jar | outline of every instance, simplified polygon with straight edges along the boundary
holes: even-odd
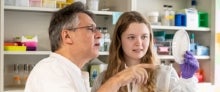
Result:
[[[91,10],[98,11],[99,4],[99,0],[88,0],[87,4],[88,8],[88,10]]]
[[[152,24],[158,24],[159,16],[159,12],[156,11],[148,13],[147,17],[148,16],[149,23],[150,22]]]

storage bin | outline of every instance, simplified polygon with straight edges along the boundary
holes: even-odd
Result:
[[[186,26],[186,14],[178,13],[180,14],[175,14],[175,26]]]
[[[197,55],[200,56],[208,56],[209,54],[209,48],[205,46],[197,45]]]
[[[49,8],[56,8],[56,0],[43,0],[42,5],[42,7]]]
[[[199,27],[208,27],[208,13],[206,12],[198,12],[199,22],[198,20],[199,24]]]
[[[165,37],[166,33],[165,31],[155,31],[154,34],[154,38],[155,42],[160,41],[158,42],[162,41],[165,41]]]
[[[4,46],[4,50],[7,51],[26,51],[26,46]]]
[[[160,55],[171,55],[171,48],[172,42],[170,41],[158,41],[160,42],[156,42],[155,44],[157,47],[157,53]]]
[[[98,11],[99,5],[99,0],[88,0],[87,4],[88,8],[88,10],[91,10]]]
[[[73,3],[75,1],[73,0],[66,0],[67,3]]]
[[[147,14],[147,17],[149,21],[152,25],[158,25],[159,20],[158,22],[159,18],[159,12],[155,11],[156,12],[151,12]]]
[[[29,0],[16,0],[16,6],[20,6],[29,7]]]
[[[42,0],[30,0],[29,2],[29,6],[32,7],[42,7]]]
[[[3,0],[5,1],[5,5],[12,6],[16,5],[15,4],[15,1],[17,0]]]

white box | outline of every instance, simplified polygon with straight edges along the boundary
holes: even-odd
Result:
[[[199,26],[198,21],[198,13],[196,9],[191,8],[189,9],[185,9],[186,17],[186,27],[193,28],[198,28],[198,24]]]
[[[29,7],[29,0],[16,0],[16,6],[22,6]]]

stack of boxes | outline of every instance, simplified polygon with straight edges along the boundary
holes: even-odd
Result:
[[[38,37],[36,36],[22,36],[20,37],[16,37],[12,40],[14,41],[9,42],[5,42],[4,45],[4,50],[7,51],[36,51],[37,49]]]
[[[5,5],[11,6],[15,6],[30,7],[38,7],[53,8],[61,8],[65,7],[65,6],[70,4],[74,2],[74,0],[5,0]]]

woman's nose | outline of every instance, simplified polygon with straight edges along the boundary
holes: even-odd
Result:
[[[139,36],[136,40],[136,43],[134,43],[138,46],[142,44],[142,40]]]

